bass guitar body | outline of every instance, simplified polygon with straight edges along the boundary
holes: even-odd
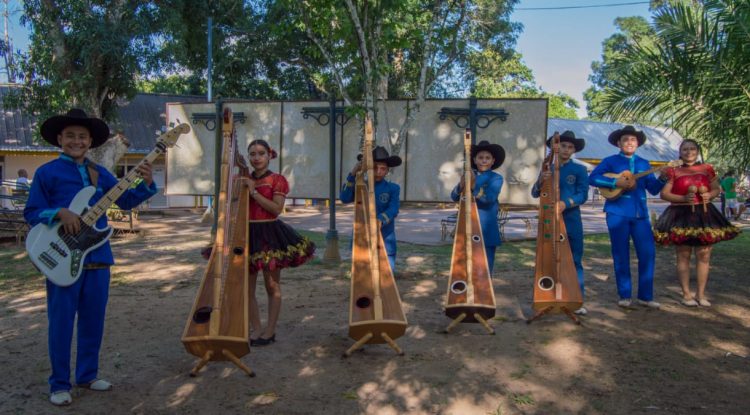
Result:
[[[64,232],[61,222],[58,222],[52,226],[41,224],[35,226],[30,230],[26,239],[26,246],[31,262],[53,283],[64,288],[75,283],[82,273],[83,258],[91,251],[104,244],[112,234],[113,229],[108,226],[101,230],[95,227],[83,224],[79,233],[75,235],[69,235]],[[91,185],[80,190],[76,195],[68,208],[72,212],[81,215],[90,208],[88,202],[95,193],[97,189]]]

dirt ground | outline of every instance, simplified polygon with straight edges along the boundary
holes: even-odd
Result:
[[[0,364],[7,376],[0,386],[0,413],[178,414],[402,414],[750,414],[750,290],[746,273],[727,273],[715,267],[710,284],[711,308],[688,309],[680,306],[671,250],[658,250],[656,296],[664,304],[660,312],[639,307],[627,310],[618,308],[608,247],[603,239],[587,244],[585,257],[588,315],[578,327],[561,315],[549,316],[527,326],[524,319],[531,314],[533,242],[507,244],[500,248],[494,274],[499,316],[491,322],[498,334],[490,337],[477,324],[462,324],[449,335],[437,333],[449,323],[441,308],[448,278],[444,250],[399,244],[397,281],[409,323],[406,335],[396,340],[406,353],[400,357],[384,345],[369,345],[346,360],[340,356],[353,342],[347,335],[349,291],[348,264],[329,266],[319,260],[282,274],[284,302],[275,345],[254,349],[242,360],[258,374],[252,379],[229,363],[212,362],[194,379],[187,375],[197,359],[186,352],[180,340],[205,264],[198,251],[209,242],[209,227],[200,224],[198,215],[142,217],[140,235],[114,239],[113,245],[118,263],[114,268],[99,375],[115,383],[115,390],[104,394],[75,388],[73,406],[55,409],[48,402],[47,322],[43,280],[39,276],[18,284],[8,283],[0,294]],[[717,251],[715,261],[731,262],[743,269],[750,267],[747,252]],[[267,303],[264,294],[258,298],[262,308]],[[0,249],[15,249],[11,243]]]

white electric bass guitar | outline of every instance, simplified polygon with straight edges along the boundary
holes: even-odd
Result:
[[[81,222],[80,231],[76,234],[67,234],[59,221],[52,226],[42,223],[38,224],[30,230],[26,239],[26,249],[33,264],[54,284],[64,287],[74,284],[82,273],[84,257],[92,250],[104,244],[111,236],[113,229],[109,226],[103,229],[96,228],[96,222],[107,210],[131,185],[139,176],[136,166],[101,198],[94,206],[89,206],[89,201],[96,191],[94,186],[85,187],[76,194],[68,209],[80,216]],[[159,137],[154,150],[147,155],[138,165],[153,161],[176,143],[180,135],[190,131],[189,124],[181,124]]]

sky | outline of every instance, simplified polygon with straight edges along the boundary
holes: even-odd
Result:
[[[518,38],[516,50],[523,55],[523,61],[533,72],[537,84],[547,92],[551,93],[564,92],[577,100],[581,107],[578,111],[578,116],[582,118],[586,116],[585,103],[583,99],[583,93],[590,85],[588,78],[592,61],[601,60],[602,50],[602,42],[616,31],[614,21],[616,17],[641,16],[650,21],[650,15],[647,4],[551,10],[522,10],[534,8],[600,5],[608,5],[637,2],[639,0],[521,0],[510,18],[525,25],[523,31]]]
[[[524,25],[523,31],[519,36],[516,49],[523,55],[523,60],[532,70],[538,85],[550,93],[564,92],[577,100],[581,107],[577,114],[582,118],[586,116],[585,103],[583,99],[583,93],[590,85],[588,78],[591,72],[590,66],[592,61],[601,59],[602,42],[615,32],[614,19],[621,16],[642,16],[649,19],[648,3],[633,5],[611,6],[615,4],[638,2],[640,0],[521,0],[510,18]],[[21,0],[10,0],[9,34],[15,50],[27,50],[29,28],[22,27],[19,21],[21,13]],[[593,5],[609,5],[605,7],[600,7],[546,10],[523,10],[532,8],[563,7],[579,7]],[[0,76],[1,81],[6,81],[6,76],[3,72]],[[0,1],[0,12],[4,11],[4,4]]]

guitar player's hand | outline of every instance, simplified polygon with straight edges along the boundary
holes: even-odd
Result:
[[[635,180],[629,180],[625,177],[619,177],[616,182],[615,185],[617,188],[621,188],[625,190],[629,190],[633,188],[635,184]]]
[[[60,221],[64,229],[67,234],[77,234],[80,230],[80,216],[66,208],[60,208],[56,216]]]
[[[146,185],[150,187],[153,181],[152,170],[152,164],[147,161],[145,161],[137,167],[137,170]]]

